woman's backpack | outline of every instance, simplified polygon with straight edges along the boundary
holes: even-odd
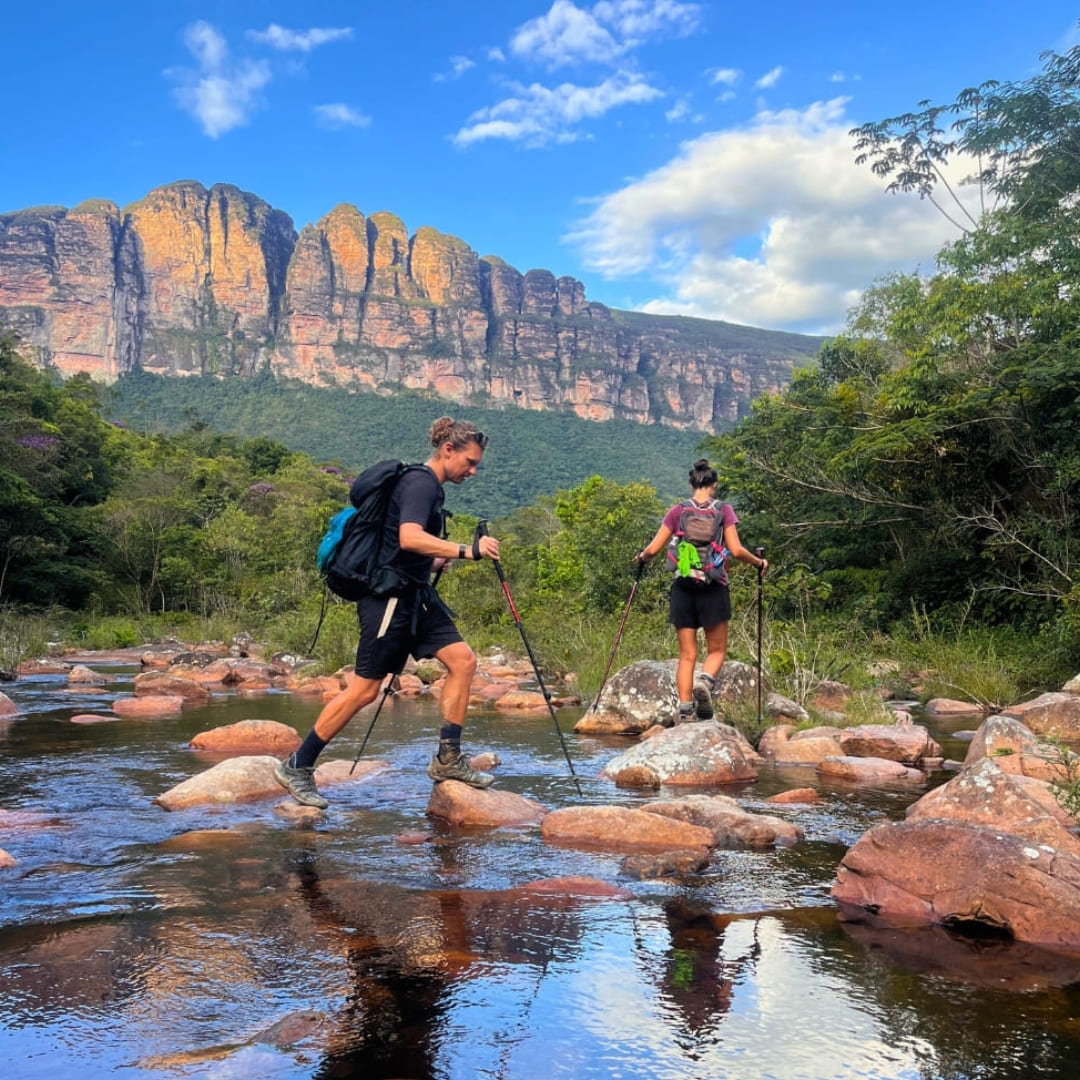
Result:
[[[682,510],[678,528],[673,534],[667,549],[668,567],[676,578],[691,580],[702,584],[712,582],[727,583],[726,562],[729,553],[723,544],[723,504],[717,499],[701,505],[688,498],[681,504]]]

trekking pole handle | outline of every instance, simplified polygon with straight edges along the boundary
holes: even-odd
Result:
[[[764,547],[760,546],[755,549],[755,553],[759,559],[764,559]],[[757,567],[759,578],[763,573],[764,569],[761,565]]]
[[[473,549],[474,557],[478,562],[481,557],[479,544],[481,537],[489,536],[488,523],[486,519],[481,519],[477,524],[474,538]],[[492,558],[500,582],[505,583],[505,579],[499,558]]]

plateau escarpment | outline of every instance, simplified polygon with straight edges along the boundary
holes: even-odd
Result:
[[[251,375],[263,370],[312,384],[390,392],[404,388],[428,391],[459,402],[571,411],[588,419],[627,419],[714,431],[738,419],[755,395],[785,385],[795,364],[814,356],[819,341],[813,338],[699,320],[635,314],[587,301],[582,283],[538,268],[523,274],[496,256],[479,257],[464,241],[424,225],[411,236],[401,219],[386,211],[366,215],[344,203],[297,234],[288,215],[236,187],[187,181],[162,186],[124,210],[107,201],[90,201],[70,209],[49,206],[0,215],[0,322],[18,334],[34,359],[67,375],[81,371],[108,381],[136,368],[163,374]]]

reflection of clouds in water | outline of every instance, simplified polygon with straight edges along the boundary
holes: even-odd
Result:
[[[532,1044],[516,1051],[522,1062],[536,1061],[540,1046],[555,1075],[670,1078],[738,1076],[740,1080],[782,1076],[786,1080],[859,1077],[906,1078],[919,1075],[919,1064],[933,1059],[933,1049],[920,1039],[893,1036],[885,1017],[838,972],[825,969],[805,935],[793,934],[776,918],[743,918],[726,925],[717,957],[732,969],[731,997],[697,1037],[655,979],[673,948],[662,911],[638,909],[636,923],[627,910],[589,913],[588,947],[573,971],[564,972],[562,985],[544,989],[543,1036],[533,1033]],[[756,922],[760,954],[749,960],[754,944]],[[542,1075],[526,1067],[514,1076]],[[587,1034],[588,1052],[583,1048],[581,1034]]]

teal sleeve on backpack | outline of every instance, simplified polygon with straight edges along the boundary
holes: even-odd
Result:
[[[356,507],[349,506],[341,510],[331,519],[328,530],[320,542],[316,557],[316,566],[320,573],[324,573],[332,562],[343,538],[346,527],[356,513]]]

